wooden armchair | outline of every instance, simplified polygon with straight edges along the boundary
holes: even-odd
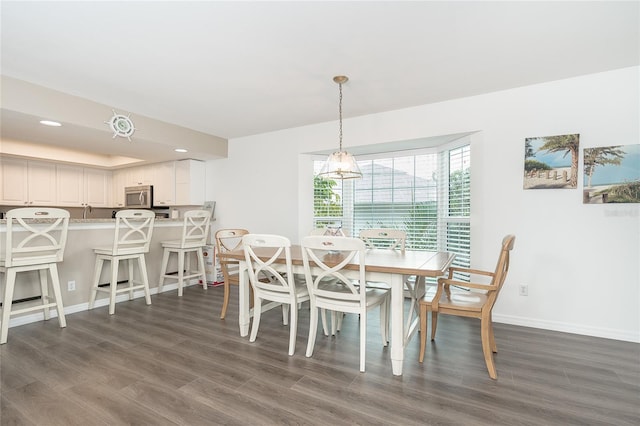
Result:
[[[432,324],[431,333],[431,340],[435,339],[438,313],[444,314],[477,318],[481,319],[481,338],[485,361],[489,375],[492,379],[496,379],[497,375],[493,355],[497,351],[492,324],[492,309],[505,280],[509,267],[509,253],[514,247],[515,235],[508,235],[503,238],[502,245],[496,268],[494,272],[465,268],[451,267],[447,278],[439,278],[436,293],[427,294],[420,302],[420,311],[421,331],[419,361],[423,362],[425,353],[426,341],[427,312],[431,311]],[[458,281],[453,278],[455,272],[484,276],[490,278],[490,283],[486,284]]]
[[[224,294],[223,305],[220,318],[225,319],[230,297],[230,285],[239,285],[239,274],[238,261],[233,260],[220,257],[220,265],[224,279]],[[245,229],[219,229],[215,235],[216,245],[218,254],[237,249],[242,248],[242,237],[250,232]],[[250,303],[254,302],[251,294],[250,299]]]

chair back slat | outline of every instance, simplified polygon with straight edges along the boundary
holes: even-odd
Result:
[[[309,235],[312,236],[343,236],[341,237],[347,236],[342,227],[324,227],[322,228],[315,228],[310,231]]]
[[[314,295],[320,307],[324,302],[333,303],[343,301],[347,307],[355,308],[366,305],[365,256],[365,243],[358,238],[325,236],[308,236],[303,239],[302,246],[303,261],[309,293]],[[346,266],[355,261],[359,262],[359,278],[355,281],[346,277],[343,272]],[[321,269],[320,273],[311,274],[311,262]]]
[[[238,249],[242,246],[242,237],[247,234],[249,234],[249,231],[245,229],[233,228],[235,229],[230,228],[228,229],[221,229],[217,231],[215,235],[216,243],[217,248],[219,253],[221,253]]]
[[[181,247],[187,247],[192,246],[196,247],[205,245],[208,237],[210,224],[211,212],[207,210],[192,210],[185,212],[184,216],[183,229],[181,240]]]
[[[368,229],[361,230],[359,236],[365,243],[368,249],[378,248],[382,248],[394,250],[405,250],[406,240],[406,232],[401,230],[381,228],[374,228]]]
[[[489,309],[492,307],[506,279],[509,268],[510,252],[514,248],[515,239],[515,235],[507,235],[503,238],[500,252],[491,285],[496,286],[496,291],[489,295],[490,300]]]
[[[4,259],[6,267],[61,262],[66,244],[69,218],[69,212],[63,209],[53,208],[20,208],[7,211],[7,227],[6,240],[4,248]]]
[[[292,263],[290,250],[291,244],[289,239],[285,237],[277,235],[261,234],[245,234],[242,239],[242,245],[245,253],[245,257],[248,268],[248,272],[251,284],[258,290],[274,293],[288,293],[295,296],[295,289],[294,276],[292,270]],[[276,270],[274,266],[276,260],[284,255],[286,263],[285,273]],[[262,260],[256,251],[257,249],[274,249],[268,260]]]
[[[115,236],[112,251],[114,255],[123,255],[137,253],[148,253],[153,230],[155,218],[155,213],[149,210],[137,209],[120,210],[116,215]]]

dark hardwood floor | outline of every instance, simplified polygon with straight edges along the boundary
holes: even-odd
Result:
[[[469,319],[441,316],[436,343],[429,343],[424,364],[418,363],[418,335],[414,338],[406,352],[403,377],[393,377],[387,348],[382,348],[376,312],[369,317],[366,374],[358,371],[358,316],[348,314],[338,337],[328,338],[319,333],[313,358],[304,357],[308,327],[308,309],[302,308],[295,356],[287,357],[288,327],[282,325],[279,309],[264,314],[256,343],[240,337],[237,324],[237,296],[232,300],[226,321],[219,320],[222,297],[222,288],[203,289],[192,285],[180,299],[176,291],[153,296],[151,306],[146,306],[143,299],[117,304],[115,316],[108,316],[107,306],[67,316],[67,329],[59,329],[57,319],[11,328],[7,344],[0,347],[1,425],[154,425],[275,424],[344,425],[348,424],[555,425],[640,425],[640,345],[629,343],[507,325],[496,324],[498,381],[489,379],[482,356],[478,322]]]

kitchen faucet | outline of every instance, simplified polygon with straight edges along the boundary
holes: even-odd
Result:
[[[87,219],[87,210],[88,210],[90,214],[92,212],[92,208],[89,204],[85,204],[84,206],[83,213],[83,219]]]

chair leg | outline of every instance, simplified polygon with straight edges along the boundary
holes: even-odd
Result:
[[[202,249],[201,247],[197,249],[196,253],[199,273],[202,278],[202,282],[203,288],[206,291],[208,288],[206,276],[205,265],[203,253]]]
[[[360,314],[360,372],[365,372],[365,366],[366,344],[366,325],[367,321],[366,316],[366,311]]]
[[[291,314],[290,325],[289,324],[290,329],[289,350],[288,355],[293,357],[295,350],[296,343],[297,327],[298,311],[294,304],[290,309]]]
[[[253,317],[251,328],[250,342],[255,342],[261,318],[261,313],[262,301],[263,300],[256,296],[256,303],[254,304]]]
[[[159,279],[158,292],[159,293],[163,292],[162,291],[165,279],[165,275],[167,274],[167,270],[170,253],[169,249],[164,248],[163,255],[160,275]]]
[[[47,269],[41,269],[38,271],[41,290],[41,297],[42,305],[46,306],[49,302],[48,286]],[[44,319],[49,321],[50,317],[50,311],[49,307],[43,308],[44,314]]]
[[[103,266],[104,260],[97,255],[95,264],[93,280],[89,304],[89,309],[93,309],[96,299],[98,286]]]
[[[52,289],[54,294],[59,323],[61,328],[66,328],[66,321],[62,299],[59,278],[57,266],[54,262],[49,268],[51,276],[52,283]]]
[[[497,374],[494,362],[493,355],[491,348],[490,336],[491,332],[491,325],[490,321],[486,318],[481,318],[481,337],[484,357],[487,368],[489,375],[492,379],[497,379]]]
[[[427,316],[428,314],[427,309],[427,305],[421,303],[420,306],[420,345],[419,362],[422,363],[424,359],[426,347],[427,333]]]
[[[180,298],[183,294],[184,276],[185,256],[185,252],[183,251],[179,251],[177,252],[178,260],[178,295]]]
[[[2,313],[2,319],[0,325],[0,344],[5,344],[7,341],[8,330],[12,304],[13,295],[16,277],[16,271],[11,268],[7,268],[5,275],[5,286]]]
[[[379,314],[380,324],[381,334],[383,346],[387,346],[387,340],[385,323],[386,321],[386,298],[384,302],[380,304],[379,308],[380,310]]]
[[[337,330],[338,326],[337,327],[338,316],[342,313],[335,311],[331,311],[331,336],[335,336],[337,334]]]
[[[283,325],[288,325],[289,323],[289,315],[290,305],[288,304],[284,304],[284,303],[280,306],[282,307]],[[292,311],[295,311],[295,309],[292,309]]]
[[[112,315],[115,313],[115,307],[117,284],[118,273],[119,263],[119,259],[115,258],[111,258],[111,272],[110,287],[109,314]]]
[[[191,252],[189,251],[181,251],[183,252],[185,269],[184,270],[186,274],[186,275],[190,275],[192,271],[191,268],[191,255],[190,257]]]
[[[318,325],[318,307],[317,309],[314,302],[310,302],[310,324],[309,329],[308,342],[306,352],[306,357],[311,357],[314,349],[317,331]]]
[[[128,271],[128,277],[129,293],[128,291],[129,296],[129,300],[133,300],[134,298],[134,292],[133,288],[134,284],[134,276],[133,259],[128,259],[126,260]],[[140,277],[142,280],[142,275]]]
[[[433,341],[435,338],[437,326],[438,313],[434,311],[432,311],[431,314],[432,323],[431,332],[431,340]]]
[[[145,301],[147,305],[151,305],[151,300],[150,293],[148,276],[147,272],[145,256],[144,254],[140,254],[138,258],[138,263],[140,271],[140,275],[143,286],[143,289],[145,297]]]
[[[225,319],[227,308],[229,303],[230,289],[230,283],[226,279],[223,285],[224,289],[224,293],[223,304],[220,319]]]
[[[321,317],[323,329],[323,332],[325,336],[329,336],[329,331],[327,322],[326,311],[325,309],[321,309]]]
[[[390,298],[388,295],[385,299],[385,302],[380,306],[381,312],[381,332],[383,340],[383,346],[388,346],[389,342],[389,327],[390,305]]]
[[[489,321],[488,319],[489,323],[490,339],[491,349],[493,353],[497,353],[497,345],[496,345],[494,333],[493,328],[492,320],[490,317]]]

